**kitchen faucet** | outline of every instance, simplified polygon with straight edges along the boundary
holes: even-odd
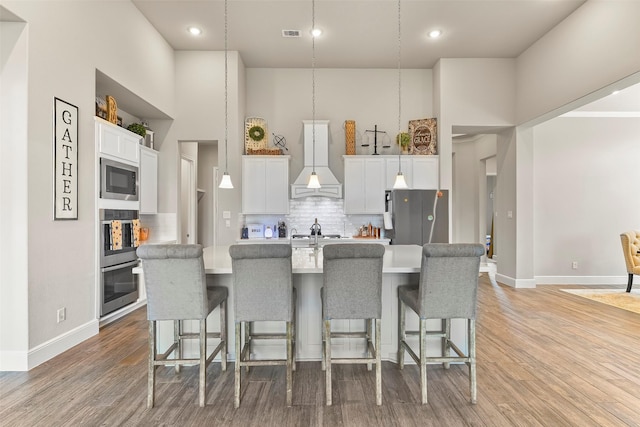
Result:
[[[317,248],[318,242],[318,235],[321,234],[321,227],[316,217],[315,220],[314,224],[310,227],[311,233],[314,237],[314,243]]]
[[[291,228],[290,233],[290,237],[293,237],[296,233],[297,235],[297,229],[295,228]]]

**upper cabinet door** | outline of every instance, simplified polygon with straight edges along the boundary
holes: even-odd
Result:
[[[289,186],[289,177],[288,158],[279,158],[280,156],[270,156],[278,158],[271,159],[266,159],[265,171],[266,175],[264,180],[266,197],[265,206],[265,213],[282,214],[289,213],[289,196],[288,192]]]
[[[413,156],[412,161],[413,161],[412,170],[412,186],[409,188],[418,189],[439,189],[439,156]]]
[[[398,156],[386,158],[386,175],[385,186],[386,190],[392,190],[399,170]],[[412,183],[412,168],[413,164],[411,156],[400,156],[401,162],[401,170],[405,178],[405,181],[409,189],[413,188]]]
[[[158,211],[158,153],[154,150],[140,145],[139,187],[140,189],[140,214],[156,214]]]
[[[384,213],[385,174],[385,164],[383,158],[371,156],[344,156],[344,163],[345,167],[344,172],[344,213],[349,214]]]
[[[247,214],[289,214],[289,164],[290,156],[242,156],[242,213]]]
[[[101,155],[137,164],[139,163],[139,147],[141,137],[127,130],[97,118],[96,122],[98,142],[98,149]]]

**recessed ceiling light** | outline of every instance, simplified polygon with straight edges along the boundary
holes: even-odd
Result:
[[[617,90],[614,90],[611,94],[611,95],[615,95],[619,93],[621,91]]]
[[[322,30],[318,28],[315,28],[311,30],[311,33],[313,37],[318,37],[322,34]]]
[[[430,31],[429,34],[428,34],[430,38],[438,38],[442,35],[442,31],[440,30],[434,30]]]
[[[194,36],[198,36],[201,35],[202,31],[200,28],[193,26],[192,26],[188,28],[188,32],[192,35]]]

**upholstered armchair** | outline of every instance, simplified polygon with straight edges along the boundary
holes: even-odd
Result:
[[[626,292],[630,292],[632,287],[633,279],[633,275],[640,275],[640,231],[636,230],[637,231],[629,231],[621,234],[620,236],[627,270],[629,277]]]

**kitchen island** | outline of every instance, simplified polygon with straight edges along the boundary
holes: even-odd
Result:
[[[293,248],[292,261],[294,286],[297,292],[297,327],[296,353],[298,360],[321,360],[322,348],[321,330],[322,324],[320,290],[323,284],[323,268],[322,249],[302,248]],[[418,282],[419,277],[422,248],[417,245],[387,245],[383,261],[382,316],[381,356],[383,360],[397,361],[397,331],[398,311],[397,286]],[[228,348],[230,360],[234,360],[234,310],[231,259],[228,252],[228,245],[204,248],[204,261],[208,284],[227,287],[229,291],[228,308]],[[361,356],[365,352],[364,339],[333,339],[332,353],[337,357]],[[281,342],[276,341],[265,343],[254,343],[252,351],[256,358],[284,357],[284,346]],[[455,319],[452,323],[452,337],[458,346],[466,351],[466,328],[463,320]],[[332,329],[337,331],[364,330],[364,320],[333,320]],[[171,322],[159,322],[160,349],[166,348],[171,339],[173,328]],[[284,322],[261,322],[254,327],[257,332],[270,332],[283,330]],[[428,355],[440,355],[440,340],[435,338],[428,341]],[[407,329],[417,329],[418,324],[417,316],[407,310]],[[217,312],[209,316],[208,324],[215,330],[219,329]],[[186,322],[185,329],[197,330],[197,322]],[[195,353],[198,347],[194,344],[185,346],[186,351]],[[436,320],[429,323],[429,328],[437,329],[441,322]],[[134,268],[134,273],[142,273],[142,268]]]

